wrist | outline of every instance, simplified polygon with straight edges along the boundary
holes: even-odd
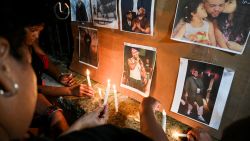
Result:
[[[55,105],[52,105],[48,107],[46,111],[46,115],[50,118],[52,118],[52,117],[54,114],[55,113],[59,111],[63,112],[63,110]]]
[[[62,73],[56,75],[58,76],[56,77],[58,82],[60,82],[64,74]]]

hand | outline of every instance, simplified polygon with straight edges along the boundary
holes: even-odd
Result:
[[[68,89],[70,89],[71,95],[75,96],[79,96],[80,97],[85,95],[90,97],[94,96],[95,90],[94,92],[93,88],[85,84],[79,84],[81,85],[72,86]]]
[[[149,97],[145,97],[142,102],[140,106],[140,111],[151,110],[155,111],[159,106],[160,104],[156,99],[150,96]]]
[[[68,73],[66,74],[61,74],[61,76],[60,76],[58,81],[66,86],[72,86],[76,84],[76,81],[73,77],[72,73]]]
[[[243,50],[243,46],[239,44],[236,42],[232,41],[228,41],[227,44],[228,48],[235,51],[241,52]]]
[[[187,135],[188,141],[212,141],[212,138],[211,137],[204,129],[200,128],[196,128],[191,130],[187,133]]]
[[[108,109],[105,105],[104,107],[98,107],[95,111],[88,113],[85,115],[81,117],[71,126],[69,130],[72,132],[73,131],[81,130],[87,128],[89,128],[105,124],[107,122],[108,118]]]

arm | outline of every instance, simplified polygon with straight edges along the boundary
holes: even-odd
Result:
[[[80,96],[80,97],[85,95],[91,97],[93,96],[95,92],[94,92],[93,88],[88,86],[89,85],[83,84],[79,84],[81,85],[77,85],[69,87],[62,87],[46,86],[40,86],[39,84],[38,88],[39,92],[45,95],[52,96]]]
[[[149,137],[155,141],[168,141],[168,140],[161,126],[157,121],[154,114],[154,110],[157,106],[157,101],[152,97],[148,97],[144,98],[141,104],[140,111],[140,120],[141,132],[145,135]]]
[[[47,115],[51,120],[50,125],[51,129],[57,133],[59,132],[59,134],[60,134],[65,131],[69,128],[68,124],[61,110],[54,110],[49,116],[48,113],[47,114],[49,107],[53,106],[52,105],[47,99],[46,97],[41,94],[38,94],[36,107],[36,111],[35,112],[40,115]]]
[[[106,106],[102,107],[100,107],[94,111],[86,114],[81,117],[75,122],[70,127],[67,131],[62,134],[61,136],[68,134],[75,131],[79,131],[86,128],[89,128],[105,124],[107,122],[108,118],[108,110]]]
[[[48,58],[48,69],[46,70],[54,79],[67,86],[71,86],[75,84],[76,81],[73,79],[72,75],[68,74],[66,74],[62,75],[61,71],[59,70],[57,66],[54,65],[52,61]],[[33,45],[34,50],[36,54],[45,55],[47,54],[39,47],[38,39]]]
[[[138,27],[140,31],[141,29],[141,32],[148,34],[150,34],[150,29],[149,22],[146,26],[145,29],[141,27],[140,23],[138,23]]]
[[[212,24],[214,25],[214,32],[215,36],[218,46],[224,48],[228,49],[227,44],[226,46],[226,42],[222,33],[219,29],[216,23]]]
[[[174,29],[172,35],[174,38],[175,36],[181,28],[181,26],[182,28],[184,24],[185,26],[185,21],[182,19],[180,19],[178,23]]]
[[[243,49],[243,45],[241,45],[236,42],[232,41],[228,41],[227,44],[228,48],[235,51],[241,52]]]
[[[188,141],[212,141],[212,139],[210,135],[209,136],[208,132],[201,128],[197,128],[190,130],[187,134]]]
[[[135,31],[136,28],[138,23],[136,19],[135,18],[132,22],[132,31]]]
[[[143,62],[142,63],[141,59],[139,59],[139,63],[141,67],[141,77],[146,78],[146,72]]]
[[[183,37],[185,33],[186,27],[185,29],[185,25],[184,23],[176,33],[174,37],[175,38],[179,39],[183,38]]]
[[[214,28],[212,23],[210,21],[209,24],[209,33],[208,31],[209,40],[212,46],[216,46],[216,42],[214,32]]]
[[[128,65],[131,71],[132,70],[135,68],[137,62],[134,58],[134,62],[133,63],[132,58],[128,59]]]

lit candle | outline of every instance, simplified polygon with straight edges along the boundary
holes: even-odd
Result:
[[[187,137],[187,134],[180,133],[176,132],[174,132],[173,135],[174,138],[177,139],[180,137]]]
[[[89,77],[90,73],[90,72],[87,68],[86,72],[87,76],[88,87],[89,85],[91,87],[90,75]]]
[[[102,97],[102,92],[101,88],[98,88],[98,92],[101,99]]]
[[[162,127],[164,131],[165,133],[166,131],[166,113],[164,109],[163,108],[162,115]]]
[[[113,85],[114,97],[115,107],[115,111],[118,112],[118,101],[117,94],[116,85]]]
[[[108,99],[110,88],[110,79],[108,79],[108,81],[106,82],[108,82],[106,90],[105,89],[105,94],[104,101],[103,105],[107,105]]]

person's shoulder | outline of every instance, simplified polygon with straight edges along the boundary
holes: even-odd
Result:
[[[70,140],[79,141],[85,140],[86,141],[117,141],[117,140],[121,141],[136,140],[141,141],[139,140],[148,141],[152,141],[152,140],[141,133],[135,130],[127,128],[121,128],[110,124],[106,124],[106,125],[99,126],[92,128],[85,129],[80,131],[76,131],[60,137],[60,138],[57,139],[57,141],[66,141]]]

